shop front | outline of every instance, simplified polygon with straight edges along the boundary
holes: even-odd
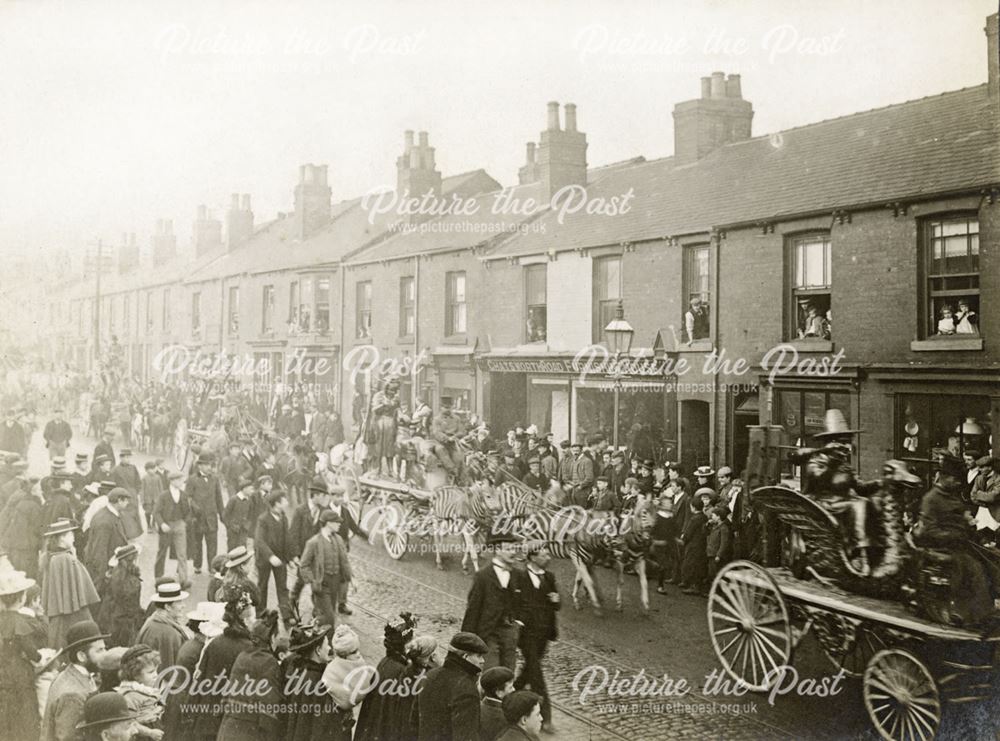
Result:
[[[671,378],[665,378],[654,363],[643,364],[641,371],[618,379],[602,373],[582,374],[574,365],[573,356],[520,357],[486,354],[479,359],[484,375],[484,394],[487,418],[496,438],[501,440],[507,430],[534,425],[541,433],[552,432],[557,442],[567,440],[584,442],[590,435],[603,434],[610,443],[614,438],[615,407],[617,398],[619,445],[634,451],[637,455],[662,460],[671,456],[676,447],[676,399]]]

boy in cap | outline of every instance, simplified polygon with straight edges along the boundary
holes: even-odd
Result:
[[[253,525],[252,519],[253,505],[250,499],[254,490],[253,481],[248,477],[240,477],[236,495],[230,498],[224,509],[222,519],[227,531],[227,548],[231,550],[239,546],[247,546]]]
[[[537,738],[542,727],[541,706],[541,697],[531,691],[519,690],[505,697],[502,703],[503,714],[508,724],[506,731],[498,737],[496,741],[532,741]]]
[[[480,741],[494,741],[509,725],[502,711],[502,702],[503,698],[514,692],[514,673],[506,667],[496,666],[483,672],[480,677],[479,683],[482,690],[483,698],[480,711]]]

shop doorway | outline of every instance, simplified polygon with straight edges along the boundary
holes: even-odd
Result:
[[[749,428],[759,424],[759,392],[755,391],[737,395],[735,399],[732,426],[732,436],[731,457],[727,463],[733,470],[736,476],[745,479],[744,471],[749,453]]]
[[[502,441],[507,430],[513,429],[519,424],[526,424],[528,395],[526,373],[490,373],[490,406],[488,423],[495,439]]]
[[[710,403],[702,401],[689,400],[680,402],[680,460],[685,472],[689,473],[695,468],[701,465],[710,465]]]

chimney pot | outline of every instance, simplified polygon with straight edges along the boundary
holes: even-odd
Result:
[[[428,147],[426,150],[426,160],[425,167],[430,170],[435,169],[435,148]]]
[[[231,195],[231,207],[230,205],[231,210],[239,210],[239,195],[235,193]]]
[[[742,99],[741,88],[741,76],[738,74],[730,74],[727,79],[726,86],[726,97],[733,99]]]
[[[724,73],[720,71],[721,72],[713,72],[711,78],[711,98],[715,99],[726,98],[725,77]]]
[[[701,98],[706,99],[711,98],[711,88],[712,78],[707,76],[701,78]]]
[[[404,133],[404,140],[405,150],[408,151],[413,147],[414,143],[414,130],[406,130]]]
[[[247,211],[251,211],[251,198],[250,194],[242,194],[242,210]]]
[[[428,137],[428,132],[424,131],[420,131],[418,137],[419,135],[419,147],[427,147],[429,142]]]
[[[552,131],[556,131],[560,130],[559,113],[559,103],[554,101],[547,104],[547,130]]]
[[[564,112],[565,119],[565,130],[568,132],[576,132],[577,128],[576,117],[576,104],[568,103],[564,105],[565,113]]]
[[[535,164],[536,146],[534,142],[528,142],[526,145],[526,163],[530,165],[531,164]]]

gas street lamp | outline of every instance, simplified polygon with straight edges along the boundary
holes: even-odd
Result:
[[[624,374],[620,369],[619,362],[622,356],[626,356],[630,354],[634,332],[633,328],[624,317],[623,303],[619,301],[614,318],[608,323],[604,330],[609,339],[610,349],[614,354],[615,362],[613,376],[614,380],[613,447],[616,451],[619,446],[619,427],[620,393],[623,386],[622,381]]]

